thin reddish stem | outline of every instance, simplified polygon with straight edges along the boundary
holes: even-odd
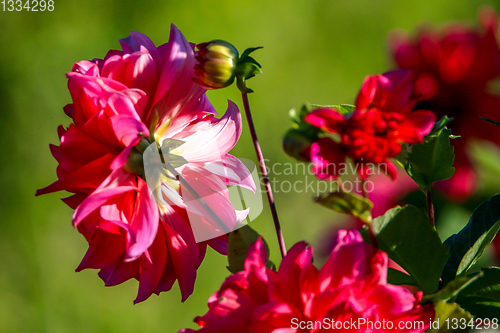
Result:
[[[286,256],[287,251],[283,235],[279,221],[277,212],[274,201],[272,189],[266,168],[264,157],[257,136],[251,113],[247,93],[242,92],[242,96],[245,112],[254,146],[256,152],[261,174],[262,175],[272,215],[277,236],[280,250],[282,257]]]
[[[433,198],[432,189],[430,189],[430,190],[426,192],[427,205],[427,209],[429,220],[432,226],[435,226],[435,214],[434,209]]]
[[[373,227],[373,223],[371,222],[369,223],[368,224],[368,228],[370,240],[371,245],[375,253],[376,252],[377,252],[379,248],[375,233],[375,231]]]
[[[362,179],[362,194],[364,198],[368,199],[368,194],[365,187],[366,187],[366,179]]]

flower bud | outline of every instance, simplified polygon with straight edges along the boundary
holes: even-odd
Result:
[[[203,43],[197,45],[198,51],[196,58],[199,62],[195,67],[195,71],[197,78],[194,80],[207,89],[217,89],[226,87],[233,83],[236,75],[235,72],[239,55],[237,49],[231,44],[225,41],[219,40],[214,40],[209,42]]]

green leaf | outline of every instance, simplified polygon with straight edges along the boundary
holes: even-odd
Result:
[[[406,285],[417,286],[417,284],[415,280],[409,275],[405,273],[395,269],[389,267],[388,272],[388,276],[387,280],[389,284],[398,285]]]
[[[421,189],[425,192],[429,191],[435,181],[444,180],[450,178],[453,174],[455,170],[453,167],[454,157],[453,147],[450,143],[450,137],[451,131],[443,127],[437,134],[431,134],[426,136],[423,143],[412,145],[412,148],[408,155],[407,161],[410,165],[408,170],[410,175]]]
[[[314,201],[337,212],[351,215],[360,218],[363,222],[367,222],[371,220],[371,209],[373,208],[373,204],[370,200],[354,193],[337,191],[335,192],[326,193],[314,198]]]
[[[379,248],[383,251],[387,253],[389,257],[402,267],[412,278],[416,284],[426,295],[434,293],[438,290],[439,279],[443,268],[448,256],[448,251],[447,246],[443,245],[435,229],[431,225],[425,212],[413,206],[406,206],[402,208],[398,207],[394,208],[388,211],[382,216],[375,218],[372,222]]]
[[[431,295],[424,296],[421,303],[431,303],[429,302],[435,303],[439,301],[447,301],[454,297],[464,289],[476,280],[482,276],[482,274],[476,274],[476,275],[465,277],[461,277],[454,280],[450,282],[443,288],[436,293]]]
[[[454,303],[447,303],[443,301],[439,301],[435,306],[436,315],[435,319],[432,323],[430,329],[426,332],[431,333],[437,333],[460,332],[469,332],[470,330],[466,323],[475,323],[472,321],[473,317],[469,312],[462,309],[458,304]],[[458,329],[463,324],[465,324],[464,329]]]
[[[499,126],[500,126],[500,122],[499,122],[489,119],[483,117],[479,117],[479,118],[488,122],[494,125]]]
[[[455,118],[451,118],[445,115],[438,121],[434,124],[433,128],[429,134],[430,135],[435,135],[439,134],[442,130],[446,128],[446,126]]]
[[[229,234],[228,249],[228,264],[227,269],[232,273],[236,273],[244,270],[244,265],[248,250],[251,244],[255,243],[262,235],[259,234],[248,225],[244,225],[244,226],[233,231]],[[268,258],[270,253],[268,244],[262,236],[262,240],[264,243]],[[275,265],[268,259],[267,263],[266,266],[271,268]]]
[[[476,280],[461,292],[459,294],[456,300],[462,307],[478,318],[488,319],[499,318],[500,316],[500,268],[496,267],[491,267],[489,268],[485,268],[481,271],[485,274]]]
[[[314,104],[310,104],[310,105],[313,109],[324,108],[330,108],[334,109],[338,111],[342,114],[344,115],[352,113],[354,111],[355,107],[356,106],[348,104],[332,105],[324,105]]]
[[[292,128],[285,135],[283,139],[282,146],[285,153],[289,156],[299,161],[310,162],[310,158],[307,153],[307,156],[305,153],[312,143],[317,139],[317,135],[311,135],[306,131],[302,131],[298,129]]]
[[[492,241],[500,228],[500,194],[496,194],[493,198],[482,203],[473,213],[468,223],[460,232],[449,237],[443,244],[450,244],[450,256],[447,261],[442,274],[443,283],[447,283],[455,278],[455,276],[463,276],[467,274],[482,254],[484,250]]]

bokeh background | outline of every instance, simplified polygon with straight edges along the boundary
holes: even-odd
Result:
[[[49,153],[48,143],[58,144],[56,129],[59,124],[69,125],[69,119],[62,113],[62,107],[70,101],[65,75],[76,61],[104,56],[108,49],[119,48],[118,39],[126,37],[132,29],[148,35],[157,45],[167,42],[171,22],[176,24],[189,41],[197,43],[217,38],[230,41],[241,50],[253,46],[265,46],[254,55],[263,66],[263,74],[249,81],[249,86],[256,91],[250,98],[258,133],[268,163],[295,163],[281,151],[281,138],[289,126],[288,109],[301,106],[305,101],[320,104],[352,103],[364,77],[369,74],[384,72],[391,67],[387,49],[387,34],[396,27],[410,32],[424,22],[439,26],[450,20],[463,20],[474,25],[478,7],[489,5],[500,11],[498,1],[448,0],[350,0],[256,0],[252,1],[228,0],[179,0],[147,1],[114,0],[56,1],[53,12],[16,12],[0,11],[0,189],[0,332],[122,332],[175,332],[184,327],[195,327],[191,319],[206,312],[206,301],[227,275],[226,258],[209,251],[199,271],[195,293],[183,304],[176,285],[171,292],[152,297],[141,304],[133,305],[138,283],[134,281],[106,289],[94,270],[73,272],[87,249],[86,241],[71,225],[72,211],[59,200],[65,194],[57,193],[35,198],[35,190],[56,180],[56,162]],[[312,193],[286,193],[278,186],[276,200],[288,247],[302,238],[316,246],[341,217],[311,202]],[[251,225],[265,235],[271,247],[273,261],[280,262],[270,215],[266,206],[263,214]],[[237,88],[230,88],[208,94],[221,114],[225,109],[228,98],[242,106]],[[256,160],[246,127],[233,155]],[[449,218],[465,225],[470,207],[447,206]],[[306,174],[293,175],[273,175],[279,182],[303,180]],[[499,180],[492,179],[484,193],[494,193]],[[498,166],[489,153],[485,163]]]

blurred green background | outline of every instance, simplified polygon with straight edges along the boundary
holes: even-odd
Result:
[[[294,163],[281,150],[281,137],[290,126],[287,111],[308,101],[319,104],[352,103],[365,75],[386,71],[390,66],[386,44],[387,34],[396,27],[410,31],[423,22],[440,25],[450,20],[463,20],[474,24],[479,6],[486,4],[500,10],[497,1],[372,0],[281,0],[229,1],[185,0],[144,1],[114,0],[56,1],[53,12],[9,12],[0,10],[0,141],[5,150],[0,155],[0,332],[175,332],[182,327],[194,327],[193,318],[206,312],[207,298],[217,289],[227,275],[226,258],[209,251],[199,271],[195,292],[185,303],[181,303],[178,287],[137,305],[131,304],[137,292],[138,281],[131,281],[119,286],[105,289],[95,270],[73,272],[87,249],[86,241],[71,225],[72,211],[58,199],[65,195],[60,193],[35,198],[34,191],[56,180],[56,162],[49,153],[48,143],[58,143],[56,129],[59,124],[69,125],[69,119],[62,113],[62,107],[70,101],[65,75],[76,61],[104,56],[108,50],[120,48],[117,39],[126,37],[132,29],[148,35],[158,45],[167,42],[171,21],[176,24],[189,41],[197,43],[217,38],[230,41],[241,50],[253,46],[265,46],[254,54],[265,72],[248,82],[256,92],[250,98],[259,137],[269,163]],[[337,218],[331,212],[312,203],[310,193],[285,193],[278,187],[276,200],[288,247],[302,238],[315,245]],[[251,225],[265,235],[271,247],[273,261],[280,262],[270,215],[265,205],[265,212]],[[208,93],[221,114],[228,98],[241,105],[237,88],[231,88]],[[246,127],[233,155],[256,160]],[[303,179],[304,175],[271,175],[281,182]]]

